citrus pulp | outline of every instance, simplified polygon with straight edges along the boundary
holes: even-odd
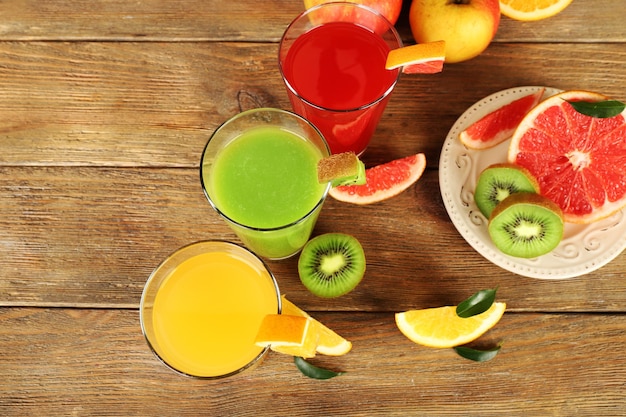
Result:
[[[551,199],[561,208],[566,222],[586,224],[608,216],[626,206],[626,110],[616,116],[608,118],[596,118],[578,113],[567,101],[583,101],[596,102],[606,100],[602,94],[584,91],[567,91],[548,98],[532,109],[522,121],[513,136],[509,147],[508,160],[525,168],[537,179],[541,194]]]
[[[318,337],[316,351],[321,354],[325,355],[336,356],[342,355],[347,353],[351,350],[352,344],[334,331],[312,317],[307,313],[291,302],[282,295],[282,314],[305,317],[313,321],[316,325],[316,329],[318,332]]]
[[[466,318],[462,318],[457,315],[455,306],[451,306],[414,310],[397,313],[395,317],[397,326],[404,335],[415,343],[431,347],[446,348],[458,346],[475,340],[491,328],[500,320],[506,308],[506,303],[496,302],[485,312]]]
[[[442,71],[445,58],[445,41],[434,41],[425,43],[417,44],[391,50],[387,56],[386,69],[390,70],[402,67],[402,72],[408,74],[414,74],[419,73],[428,74],[437,73]]]
[[[458,135],[460,140],[465,146],[471,149],[486,149],[498,145],[511,136],[525,115],[538,104],[542,97],[545,89],[541,88],[536,92],[515,100],[491,112],[472,124]]]
[[[555,15],[565,9],[573,0],[500,0],[500,9],[502,14],[513,19],[523,21],[533,21],[547,18]]]
[[[365,173],[366,177],[366,183],[362,185],[354,185],[334,187],[328,192],[332,197],[340,201],[348,202],[356,204],[368,204],[378,202],[392,197],[400,193],[405,190],[417,181],[421,176],[426,166],[426,161],[424,153],[421,153],[398,159],[366,169]]]

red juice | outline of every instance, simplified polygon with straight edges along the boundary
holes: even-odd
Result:
[[[398,77],[398,70],[385,70],[385,63],[390,46],[381,36],[361,26],[347,22],[332,22],[315,27],[300,35],[290,47],[281,63],[283,74],[294,110],[314,124],[324,135],[333,153],[345,152],[350,150],[360,154],[367,146]]]

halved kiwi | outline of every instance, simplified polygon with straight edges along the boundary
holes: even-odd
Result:
[[[495,246],[504,253],[515,257],[526,258],[534,258],[548,253],[556,247],[563,237],[564,227],[563,215],[560,207],[547,198],[539,194],[524,192],[519,192],[504,199],[493,211],[488,226],[488,232]]]
[[[484,169],[481,173],[478,179],[474,194],[474,199],[477,206],[484,216],[489,219],[494,208],[507,197],[515,193],[522,192],[539,192],[539,186],[537,181],[528,170],[520,166],[508,163],[501,163],[492,165]]]
[[[329,298],[337,297],[346,294],[355,288],[364,276],[366,264],[364,251],[359,241],[353,236],[341,233],[327,233],[311,239],[303,248],[298,261],[298,270],[300,278],[305,287],[314,294],[320,297]]]

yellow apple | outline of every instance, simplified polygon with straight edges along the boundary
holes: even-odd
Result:
[[[417,43],[422,43],[442,40],[446,41],[445,63],[451,63],[461,62],[473,58],[481,53],[487,48],[497,31],[500,20],[499,0],[412,0],[409,15],[409,21],[414,38]]]
[[[351,3],[362,4],[376,10],[384,16],[390,21],[392,25],[395,25],[399,17],[402,6],[402,0],[343,0]],[[304,0],[304,5],[306,9],[308,9],[319,4],[332,2],[336,2],[338,0]]]

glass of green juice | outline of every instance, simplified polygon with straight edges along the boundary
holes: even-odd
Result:
[[[142,331],[151,349],[160,360],[172,369],[184,375],[207,379],[215,379],[233,375],[255,367],[267,352],[267,348],[258,347],[254,342],[263,319],[267,314],[279,314],[281,310],[280,294],[275,278],[262,260],[244,247],[225,241],[200,241],[182,247],[166,258],[152,273],[145,284],[140,303],[140,319]]]
[[[322,134],[313,124],[292,112],[271,108],[257,108],[237,114],[217,128],[208,141],[201,157],[200,174],[203,190],[210,204],[249,249],[262,257],[273,260],[286,258],[298,253],[309,239],[330,188],[330,183],[319,183],[317,177],[317,164],[319,160],[330,155],[330,150]]]

